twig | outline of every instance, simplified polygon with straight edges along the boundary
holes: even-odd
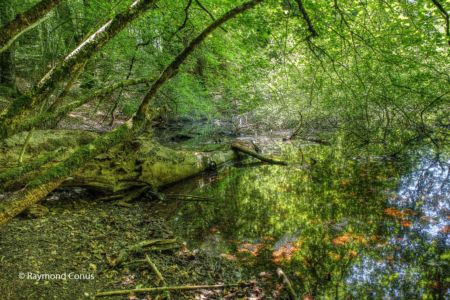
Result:
[[[289,296],[291,300],[295,300],[298,299],[295,291],[289,279],[286,275],[281,268],[277,268],[276,274],[277,272],[277,274],[285,285],[287,289]]]
[[[176,239],[154,239],[152,240],[145,240],[136,244],[134,244],[121,251],[117,257],[112,263],[113,266],[116,266],[122,263],[130,256],[134,254],[149,251],[168,250],[180,247],[179,246]]]
[[[167,286],[167,284],[164,278],[156,266],[147,254],[145,256],[147,262],[156,275],[160,283],[161,282],[164,285],[162,286]],[[169,300],[171,298],[170,295],[170,294],[167,290],[166,292],[166,296]]]
[[[160,272],[156,266],[147,254],[145,256],[147,262],[150,266],[158,278],[159,281],[166,285],[166,284],[165,280]]]
[[[196,4],[204,11],[209,15],[212,21],[215,21],[216,19],[212,13],[198,0],[195,0]],[[227,33],[228,31],[224,28],[222,26],[218,27],[222,30]]]
[[[174,286],[161,287],[147,288],[134,289],[126,290],[119,290],[103,292],[100,292],[95,295],[95,297],[101,297],[119,295],[126,295],[132,293],[144,293],[153,292],[176,291],[190,291],[204,289],[222,289],[236,287],[248,287],[253,285],[253,283],[240,283],[236,284],[229,284],[207,285],[196,285]]]
[[[189,11],[190,7],[192,4],[192,0],[188,0],[187,6],[186,6],[184,10],[185,16],[184,20],[182,24],[177,30],[176,32],[180,32],[186,25],[189,18]]]

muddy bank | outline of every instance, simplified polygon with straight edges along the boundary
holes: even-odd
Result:
[[[141,252],[131,256],[119,266],[113,266],[113,262],[122,250],[132,245],[146,240],[159,239],[177,239],[179,246],[173,249],[146,252],[160,271],[168,285],[235,283],[257,279],[257,274],[252,274],[234,262],[198,249],[189,249],[183,245],[184,241],[167,225],[166,217],[173,212],[170,201],[160,202],[141,199],[132,203],[127,207],[112,206],[110,202],[94,201],[97,196],[83,189],[65,189],[55,193],[41,203],[50,210],[45,216],[32,219],[21,215],[0,229],[0,289],[5,299],[90,299],[98,291],[157,286],[158,279],[147,263],[141,261],[145,258]],[[248,289],[228,289],[221,291],[203,290],[191,292],[171,293],[174,299],[190,299],[204,294],[206,298],[225,297],[260,297],[263,291],[256,286]],[[38,274],[66,274],[66,279],[37,278]],[[153,299],[154,295],[149,294],[145,299]],[[116,299],[128,299],[128,297],[120,296]],[[146,295],[137,295],[142,299]]]

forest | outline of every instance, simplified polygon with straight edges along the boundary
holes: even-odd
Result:
[[[0,0],[0,290],[2,299],[364,299],[449,299],[450,290],[450,1],[444,0]]]

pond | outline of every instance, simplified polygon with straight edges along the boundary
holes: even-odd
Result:
[[[303,147],[283,146],[278,150],[285,158],[303,163],[286,167],[244,161],[239,165],[225,168],[219,175],[196,178],[167,190],[169,194],[193,194],[198,197],[176,202],[175,214],[171,220],[172,225],[188,242],[189,246],[204,249],[231,261],[237,261],[247,270],[261,276],[275,276],[275,269],[281,267],[304,299],[314,298],[353,299],[368,298],[381,299],[442,299],[449,297],[450,227],[450,201],[449,156],[438,155],[430,150],[421,150],[419,155],[411,154],[409,159],[398,162],[370,156],[347,159],[339,150],[309,145]],[[279,291],[274,290],[272,296],[276,297]]]

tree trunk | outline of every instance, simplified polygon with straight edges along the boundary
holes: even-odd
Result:
[[[57,5],[59,4],[60,0],[42,0],[27,11],[17,15],[14,20],[9,22],[0,28],[0,53],[6,51],[19,36],[39,23],[45,16],[50,11]]]
[[[57,150],[63,148],[66,152],[62,157],[55,155],[55,160],[49,162],[37,171],[33,171],[29,174],[22,174],[15,179],[21,188],[20,184],[28,184],[27,188],[15,193],[6,201],[0,204],[0,226],[32,204],[36,203],[60,185],[73,186],[82,186],[97,189],[107,193],[123,192],[135,187],[147,186],[156,191],[162,187],[182,180],[198,174],[207,169],[235,159],[234,151],[200,152],[178,151],[162,146],[149,137],[143,137],[123,143],[117,145],[86,163],[75,173],[68,177],[60,176],[37,185],[40,175],[58,164],[58,160],[63,160],[65,156],[71,156],[74,152],[73,148],[82,146],[90,143],[97,138],[97,134],[91,132],[66,130],[54,131],[41,131],[37,130],[33,135],[28,145],[24,164],[26,165],[36,157],[45,155],[45,153],[53,153]],[[17,167],[17,159],[26,133],[25,132],[4,141],[0,148],[0,158],[1,172]],[[33,180],[31,185],[27,177],[38,178]],[[3,182],[1,186],[6,186],[8,182]],[[24,181],[20,182],[21,177]]]
[[[152,85],[140,105],[134,117],[110,132],[96,138],[88,144],[77,148],[67,157],[51,166],[41,174],[29,181],[24,189],[26,194],[38,187],[53,183],[61,179],[76,175],[82,168],[86,170],[84,177],[93,170],[99,170],[94,167],[85,169],[93,161],[97,161],[100,154],[108,152],[119,147],[118,156],[111,160],[111,163],[120,162],[120,154],[127,153],[125,161],[129,162],[132,154],[136,152],[137,148],[130,152],[120,148],[126,145],[131,145],[142,132],[146,124],[148,107],[161,86],[173,77],[186,59],[204,39],[216,29],[230,19],[262,2],[264,0],[250,0],[242,5],[230,10],[203,30],[166,68]],[[226,154],[203,155],[199,153],[184,155],[172,153],[164,148],[152,143],[142,155],[135,159],[134,169],[126,169],[122,165],[111,175],[107,177],[107,181],[97,180],[97,176],[89,177],[102,188],[112,186],[113,192],[128,187],[129,176],[122,178],[118,175],[128,174],[133,170],[132,182],[140,181],[154,188],[175,181],[185,178],[199,172],[209,166],[209,160],[213,160],[212,166],[235,155],[232,151]],[[1,118],[0,122],[13,121],[12,117],[19,115],[19,122],[23,117],[23,108],[34,108],[45,95],[44,91],[53,86],[55,80],[64,75],[60,73],[71,69],[75,63],[79,63],[87,59],[108,41],[110,37],[118,32],[129,22],[135,18],[152,4],[153,0],[136,0],[128,10],[116,16],[104,25],[70,54],[64,60],[60,65],[54,68],[43,78],[34,91],[35,95],[30,98],[15,102]],[[4,213],[0,213],[0,224],[5,223],[17,213],[17,209],[13,214],[7,213],[10,207],[17,207],[16,203],[26,201],[24,198],[19,198],[10,205],[2,208]],[[3,125],[1,135],[5,137],[9,136],[12,123]],[[100,168],[100,175],[107,175],[102,170],[108,170],[115,165],[111,165],[106,168]],[[145,157],[146,161],[139,161],[139,157]]]
[[[65,45],[66,49],[70,49],[74,47],[74,46],[82,41],[82,34],[80,34],[76,23],[74,19],[74,15],[71,8],[67,2],[62,2],[56,9],[56,11],[58,16],[58,20],[61,24],[61,28],[60,32]]]
[[[96,31],[87,38],[61,61],[51,69],[47,73],[35,86],[29,96],[25,97],[19,101],[14,101],[13,103],[0,118],[0,137],[5,138],[17,133],[16,127],[21,121],[27,117],[31,111],[36,110],[45,102],[53,91],[57,84],[67,79],[67,74],[71,74],[77,66],[84,63],[88,60],[104,46],[109,40],[115,36],[132,21],[137,18],[149,9],[153,7],[155,0],[136,0],[129,8],[116,15],[106,22]]]
[[[13,46],[6,51],[0,53],[0,85],[5,87],[13,93],[15,92],[15,74],[14,51],[15,53]],[[9,1],[4,1],[6,2],[0,4],[0,23],[2,26],[8,22],[13,18],[14,12],[11,6]]]

